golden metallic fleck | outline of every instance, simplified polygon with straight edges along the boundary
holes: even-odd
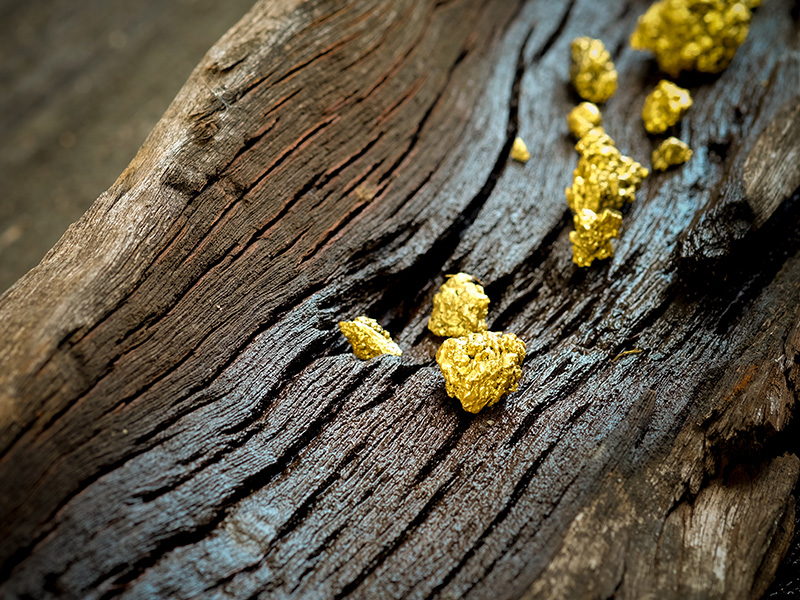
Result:
[[[589,209],[584,208],[574,214],[574,222],[575,230],[570,233],[570,240],[573,245],[573,262],[579,266],[584,267],[590,266],[594,260],[601,260],[613,256],[613,247],[610,241],[617,236],[622,222],[622,216],[619,211],[612,209],[604,209],[599,214]]]
[[[572,186],[566,189],[567,202],[571,210],[576,213],[583,209],[589,209],[596,213],[608,208],[619,210],[625,203],[634,201],[636,192],[649,172],[647,168],[622,153],[615,147],[614,142],[601,128],[595,127],[588,132],[576,143],[576,149],[581,155],[574,173]]]
[[[524,141],[520,137],[516,137],[513,142],[512,147],[510,153],[511,158],[514,160],[524,164],[530,158],[530,154]]]
[[[390,335],[376,320],[363,316],[359,316],[353,321],[345,321],[339,322],[339,328],[351,344],[355,356],[361,359],[366,360],[385,354],[400,356],[402,352],[398,345],[392,340]]]
[[[603,45],[602,41],[588,37],[580,37],[573,40],[571,46],[572,60],[570,74],[573,85],[580,96],[584,99],[594,103],[603,103],[616,93],[618,76],[610,55]]]
[[[567,117],[567,122],[570,132],[577,138],[581,138],[593,129],[602,126],[602,116],[599,109],[594,103],[588,102],[582,102],[572,109]]]
[[[462,337],[446,339],[435,355],[437,362],[445,379],[447,395],[458,399],[466,412],[477,413],[485,406],[492,406],[504,395],[516,390],[521,376],[521,366],[525,356],[525,344],[514,334],[504,334],[496,332],[471,333]]]
[[[759,0],[658,0],[639,19],[630,41],[633,48],[653,51],[660,69],[675,78],[683,71],[696,71],[716,74],[727,68],[739,47],[746,39],[752,15],[751,9],[759,4]]]
[[[642,117],[646,130],[651,133],[662,133],[680,121],[693,103],[689,91],[666,80],[661,80],[656,87],[645,99],[642,113]]]
[[[435,295],[433,299],[433,309],[428,324],[428,329],[436,335],[444,337],[458,337],[474,332],[482,332],[487,330],[486,318],[488,313],[489,299],[481,285],[475,281],[473,277],[465,273],[459,273],[454,275],[448,275],[446,281]]]
[[[612,357],[611,362],[614,362],[620,358],[624,356],[629,355],[638,354],[643,352],[643,349],[639,348],[636,348],[624,351],[621,352],[613,358]]]
[[[680,140],[674,137],[669,137],[660,144],[652,153],[652,162],[654,169],[664,171],[671,167],[685,163],[690,159],[693,153],[687,144]]]

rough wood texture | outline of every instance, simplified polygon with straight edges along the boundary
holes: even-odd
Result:
[[[604,108],[606,128],[626,153],[646,162],[652,146],[636,113],[659,75],[646,57],[627,49],[626,38],[647,3],[546,2],[263,0],[207,54],[128,169],[36,267],[0,299],[0,536],[0,590],[9,597],[383,597],[748,598],[763,594],[792,536],[798,458],[785,453],[800,373],[800,215],[797,167],[781,161],[797,154],[798,38],[791,2],[774,0],[758,10],[748,41],[728,71],[716,78],[687,80],[696,101],[680,133],[695,149],[694,159],[677,171],[652,176],[627,214],[614,259],[587,271],[572,266],[564,190],[577,160],[563,118],[576,99],[567,85],[567,45],[577,34],[603,37],[621,72],[620,92]],[[474,418],[447,397],[433,357],[438,341],[424,329],[431,299],[446,272],[468,271],[487,283],[492,329],[514,331],[529,344],[520,391]],[[377,318],[395,335],[406,354],[361,362],[351,356],[335,322],[364,313]],[[534,154],[525,167],[506,160],[512,138],[519,133]],[[644,352],[612,359],[635,346]]]

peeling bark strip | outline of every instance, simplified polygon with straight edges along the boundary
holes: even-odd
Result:
[[[564,192],[576,160],[564,118],[576,101],[567,82],[568,45],[578,34],[603,38],[621,74],[620,91],[603,109],[606,128],[628,155],[646,160],[652,147],[637,116],[642,100],[660,78],[649,59],[628,49],[627,37],[647,3],[550,2],[263,0],[207,54],[127,170],[42,261],[0,299],[0,592],[6,597],[384,597],[747,598],[763,594],[791,538],[798,459],[785,453],[800,374],[800,215],[797,168],[798,39],[790,0],[769,1],[757,11],[749,37],[729,69],[714,80],[681,80],[696,101],[680,132],[696,154],[681,170],[651,176],[627,214],[614,259],[585,271],[572,266]],[[490,329],[515,331],[529,346],[519,391],[475,417],[447,398],[433,356],[439,341],[425,329],[433,295],[447,273],[470,272],[487,284]],[[405,354],[362,362],[352,357],[335,324],[364,312],[393,333]],[[508,163],[508,151],[519,134],[533,153],[526,165]]]

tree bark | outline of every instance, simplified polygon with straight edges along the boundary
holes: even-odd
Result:
[[[800,174],[798,24],[789,1],[772,0],[757,10],[749,37],[729,69],[717,77],[683,77],[696,102],[679,129],[696,154],[680,169],[651,175],[626,213],[614,258],[584,270],[571,264],[571,218],[563,195],[577,160],[563,117],[578,100],[568,84],[568,43],[579,34],[600,37],[612,51],[620,76],[620,90],[603,108],[605,127],[623,152],[647,164],[653,146],[637,115],[644,97],[661,77],[648,57],[630,50],[626,40],[648,3],[423,1],[263,0],[208,52],[126,171],[36,267],[0,298],[0,536],[0,590],[9,597],[188,597],[755,598],[764,593],[792,538],[798,459],[788,451],[800,369]],[[441,341],[425,329],[433,295],[447,272],[471,272],[487,285],[490,329],[516,332],[529,346],[519,391],[473,417],[447,396],[433,355]],[[394,335],[405,354],[361,361],[352,356],[335,323],[363,314],[376,318]],[[533,153],[525,166],[507,160],[512,140],[519,134]]]

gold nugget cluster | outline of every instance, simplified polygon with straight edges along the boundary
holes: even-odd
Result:
[[[364,316],[360,316],[352,321],[345,321],[339,322],[339,328],[351,345],[354,355],[362,360],[366,360],[386,354],[401,356],[403,351],[392,339],[390,334],[375,320]]]
[[[660,69],[675,78],[685,71],[695,71],[707,73],[719,73],[729,66],[738,48],[746,39],[752,17],[752,10],[761,4],[761,0],[658,0],[640,17],[630,39],[632,48],[652,51]],[[678,123],[693,103],[689,91],[663,79],[645,101],[642,116],[647,131],[652,134],[664,133]],[[661,141],[652,154],[653,167],[657,170],[664,170],[684,163],[692,157],[692,151],[686,144],[673,136]]]
[[[521,375],[521,365],[525,355],[525,344],[516,335],[487,331],[486,317],[488,313],[489,299],[483,288],[472,276],[465,273],[450,275],[435,295],[433,301],[433,310],[428,323],[429,330],[438,336],[448,337],[436,352],[436,360],[445,379],[447,395],[459,399],[465,411],[477,413],[485,406],[491,406],[506,394],[515,391]]]
[[[477,413],[485,406],[491,406],[506,394],[516,390],[521,374],[521,366],[525,356],[525,345],[514,333],[489,332],[486,320],[490,301],[481,284],[473,277],[465,273],[450,275],[434,296],[433,307],[427,326],[435,335],[447,338],[436,352],[436,360],[444,377],[447,394],[458,399],[466,412]],[[341,321],[338,326],[348,340],[356,357],[366,360],[386,354],[402,355],[401,349],[391,338],[390,334],[373,319],[361,315],[352,321]]]
[[[589,267],[594,260],[601,260],[613,256],[612,240],[618,236],[622,220],[621,208],[626,204],[635,200],[635,194],[648,174],[648,169],[633,159],[622,154],[616,147],[614,141],[602,128],[602,117],[598,108],[591,103],[581,103],[568,114],[567,123],[572,133],[579,139],[575,147],[581,156],[574,171],[572,185],[565,190],[567,203],[573,214],[574,230],[570,234],[573,251],[573,262],[582,267]]]
[[[739,47],[747,37],[752,15],[751,9],[759,5],[761,0],[658,0],[640,17],[630,40],[631,46],[636,49],[652,51],[661,70],[673,77],[677,77],[682,71],[696,71],[708,73],[717,73],[727,68]]]
[[[582,268],[613,255],[612,240],[618,236],[622,221],[621,207],[635,200],[635,194],[649,173],[647,168],[618,150],[613,139],[604,131],[602,115],[595,103],[606,102],[617,91],[618,75],[610,55],[600,40],[582,36],[572,42],[570,76],[577,93],[587,101],[577,105],[566,118],[569,129],[578,140],[575,147],[580,155],[571,186],[565,190],[568,205],[573,213],[574,231],[570,232],[574,262]],[[443,375],[448,395],[458,399],[466,411],[476,413],[517,389],[526,346],[515,334],[487,331],[488,298],[482,285],[467,273],[451,274],[435,295],[428,328],[438,336],[447,338],[436,352],[436,360]],[[658,0],[639,19],[630,41],[634,48],[653,51],[660,68],[673,77],[690,70],[715,74],[727,68],[748,32],[752,11],[761,0]],[[647,132],[658,136],[678,124],[693,103],[689,91],[663,79],[646,99],[641,114]],[[365,360],[388,354],[400,356],[403,352],[376,320],[363,316],[338,324],[351,346],[356,357]],[[688,145],[675,137],[667,137],[652,153],[653,168],[661,171],[686,162],[693,154]],[[531,156],[523,140],[517,137],[511,147],[510,158],[524,164]]]
[[[645,128],[650,134],[662,134],[675,125],[681,120],[693,103],[689,90],[680,87],[673,83],[666,80],[661,80],[656,87],[646,98],[643,106],[642,117]],[[651,158],[654,169],[662,171],[687,162],[693,153],[686,143],[674,137],[669,137],[661,142],[654,150]]]
[[[632,200],[649,170],[628,156],[622,155],[604,130],[602,117],[596,103],[606,102],[617,90],[618,76],[610,55],[600,40],[579,36],[572,41],[570,77],[576,92],[586,100],[573,109],[567,117],[568,128],[578,141],[575,147],[580,155],[571,186],[566,189],[567,202],[573,214],[575,230],[570,233],[574,264],[587,268],[595,261],[613,256],[612,240],[618,235],[622,220],[621,208]],[[753,10],[761,0],[657,0],[639,19],[630,39],[632,47],[653,52],[661,70],[675,78],[684,71],[716,73],[726,69],[747,35]],[[663,135],[680,122],[693,103],[690,91],[667,80],[661,80],[645,100],[642,110],[643,123],[649,134]],[[686,143],[674,136],[662,140],[652,152],[653,169],[664,171],[691,159],[692,151]]]

